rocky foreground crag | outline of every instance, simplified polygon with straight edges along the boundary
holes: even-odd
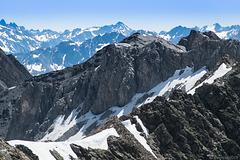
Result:
[[[240,88],[240,65],[238,64],[228,73],[222,78],[217,80],[212,84],[206,84],[196,90],[195,95],[190,95],[178,90],[174,91],[169,100],[162,97],[158,97],[151,103],[142,106],[129,115],[123,116],[119,118],[115,117],[111,118],[103,125],[91,134],[95,134],[107,128],[114,127],[118,133],[120,137],[111,136],[107,138],[108,146],[108,150],[92,149],[88,149],[72,144],[71,147],[80,159],[89,159],[93,158],[100,159],[216,159],[223,158],[240,159],[240,119],[240,110],[239,106],[240,96],[239,92]],[[124,126],[121,122],[130,120],[132,125],[135,125],[136,128],[147,141],[153,152],[155,157],[149,152],[139,146],[135,139]],[[136,117],[140,118],[144,126],[148,129],[147,135]]]
[[[125,39],[120,43],[108,45],[98,52],[90,59],[86,62],[60,71],[52,72],[42,75],[30,78],[10,90],[5,88],[0,94],[0,126],[0,136],[8,140],[15,139],[36,140],[42,138],[55,119],[60,115],[68,116],[77,107],[80,111],[78,117],[90,111],[95,114],[100,114],[107,110],[113,106],[123,106],[128,103],[135,94],[147,91],[156,85],[172,76],[177,69],[181,69],[190,66],[197,70],[205,65],[209,70],[213,69],[215,65],[225,54],[229,54],[230,58],[240,61],[240,45],[239,41],[233,40],[221,40],[212,32],[201,33],[196,31],[191,31],[190,35],[179,42],[179,45],[175,45],[165,40],[152,36],[136,33]]]

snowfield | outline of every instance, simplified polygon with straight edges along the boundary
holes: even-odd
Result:
[[[51,155],[50,150],[55,150],[66,160],[71,160],[70,155],[75,158],[77,158],[77,157],[70,147],[70,144],[74,143],[83,147],[86,148],[90,147],[96,149],[96,148],[103,149],[108,149],[107,142],[107,138],[111,135],[113,135],[119,137],[119,136],[114,128],[110,128],[89,137],[77,141],[65,142],[34,142],[28,141],[16,140],[8,141],[9,144],[14,146],[18,144],[21,144],[26,146],[33,151],[34,154],[38,155],[39,159],[42,160],[55,160],[55,158]]]

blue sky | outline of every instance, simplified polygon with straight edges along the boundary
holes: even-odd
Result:
[[[240,0],[181,0],[122,0],[46,0],[1,0],[0,19],[5,19],[7,23],[11,22],[15,22],[19,25],[25,26],[28,29],[32,28],[35,29],[51,29],[59,31],[63,31],[64,29],[85,28],[93,26],[101,26],[107,24],[113,24],[119,21],[123,22],[130,27],[134,29],[144,29],[157,31],[168,30],[178,25],[188,26],[189,27],[209,25],[217,22],[224,26],[235,24],[240,24]]]

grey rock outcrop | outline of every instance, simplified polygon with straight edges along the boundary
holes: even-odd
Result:
[[[189,62],[189,59],[191,62],[193,66],[194,64],[194,69],[197,70],[201,68],[204,64],[210,70],[212,70],[216,64],[224,55],[228,54],[230,58],[240,62],[240,42],[237,40],[223,40],[218,38],[215,33],[211,32],[212,31],[208,32],[200,33],[202,32],[192,30],[189,36],[182,38],[178,44],[178,45],[182,45],[185,46],[186,50],[188,51],[187,54],[184,54],[183,61]]]
[[[1,96],[7,94],[13,87],[18,85],[25,80],[31,77],[31,76],[22,64],[21,64],[15,59],[13,55],[6,55],[0,48],[0,94]],[[0,110],[0,135],[2,135],[2,133],[6,133],[10,124],[10,120],[12,115],[12,108],[11,108],[7,105],[1,105]],[[0,104],[1,104],[5,101],[1,99]],[[21,92],[17,93],[15,94],[21,94],[19,93]],[[13,102],[8,102],[11,103],[15,103]]]
[[[24,66],[15,59],[13,55],[7,55],[0,49],[0,86],[0,90],[1,92],[1,87],[3,88],[10,87],[14,86],[27,79],[31,77],[31,76],[28,71],[24,68]]]

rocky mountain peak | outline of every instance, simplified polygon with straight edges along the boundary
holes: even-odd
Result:
[[[10,22],[9,26],[14,27],[12,28],[17,28],[18,26],[16,23],[12,22]]]
[[[201,34],[208,36],[209,39],[212,40],[220,40],[220,38],[212,31],[208,31],[210,32],[204,32]]]
[[[3,88],[10,87],[14,86],[18,84],[24,80],[25,80],[31,77],[31,76],[29,73],[22,64],[19,63],[13,55],[6,55],[0,48],[0,92],[2,87],[2,86],[6,86]]]
[[[218,23],[216,23],[212,25],[214,26],[216,31],[221,31],[219,30],[223,27]]]
[[[199,44],[207,39],[208,40],[220,40],[220,39],[215,33],[211,31],[207,32],[203,32],[203,33],[199,31],[193,30],[191,30],[190,35],[186,37],[181,38],[181,39],[178,44],[179,45],[185,46],[187,51],[191,50],[197,46]]]
[[[120,43],[127,43],[133,46],[139,47],[143,47],[145,44],[150,43],[154,41],[158,40],[158,38],[154,36],[149,35],[141,34],[137,32],[135,33],[121,41]]]
[[[4,19],[3,18],[0,22],[0,25],[5,26],[13,27],[14,28],[18,27],[18,25],[16,23],[12,22],[11,21],[8,25]]]
[[[121,25],[126,25],[122,22],[120,21],[115,24],[120,26]]]
[[[0,22],[0,25],[6,26],[7,25],[5,20],[3,18]]]
[[[161,38],[156,37],[156,36],[145,34],[141,34],[137,32],[126,38],[122,41],[119,43],[125,43],[129,44],[134,47],[142,47],[146,46],[151,43],[156,43],[160,44],[165,47],[163,48],[168,48],[172,49],[176,51],[182,52],[185,51],[185,48],[174,44],[168,41]]]

